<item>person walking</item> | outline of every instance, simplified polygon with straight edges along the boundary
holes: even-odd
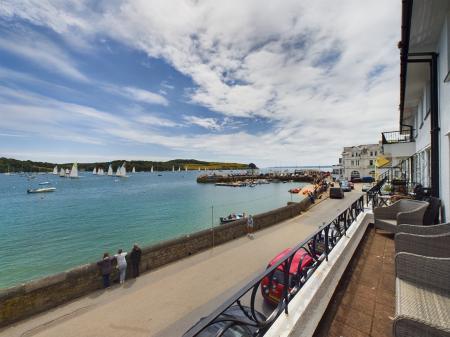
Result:
[[[135,278],[139,276],[140,275],[139,268],[142,252],[140,248],[136,242],[133,246],[133,248],[130,254],[130,261],[131,259],[133,277]]]
[[[109,256],[109,253],[105,252],[102,260],[97,262],[97,264],[99,267],[101,271],[103,279],[103,284],[104,288],[108,288],[110,285],[110,275],[112,271],[112,264],[113,258]]]
[[[255,238],[254,237],[253,231],[254,227],[254,224],[252,215],[249,214],[247,220],[247,236],[251,239]]]
[[[122,249],[119,249],[117,254],[114,255],[114,256],[117,260],[117,267],[119,271],[119,276],[120,284],[123,284],[125,280],[126,276],[127,263],[126,258],[127,252],[123,252]]]

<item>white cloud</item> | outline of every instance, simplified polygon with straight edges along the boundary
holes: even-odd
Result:
[[[150,91],[138,88],[126,86],[121,87],[103,83],[99,85],[106,90],[115,94],[123,96],[131,100],[144,103],[151,104],[155,104],[159,105],[168,106],[169,102],[166,98],[161,95],[154,93]]]
[[[11,34],[8,38],[0,37],[0,48],[7,52],[13,53],[28,60],[49,71],[55,73],[80,81],[87,81],[87,77],[78,70],[73,60],[62,50],[54,44],[41,36],[34,33],[28,33],[27,35]]]
[[[193,116],[184,116],[183,119],[189,124],[191,124],[199,126],[209,130],[220,130],[222,129],[222,125],[220,125],[216,119],[212,118],[204,118]]]
[[[186,121],[217,132],[201,136],[202,141],[194,137],[150,135],[140,128],[109,128],[114,134],[138,142],[157,143],[182,151],[189,151],[177,145],[190,146],[193,150],[213,158],[240,157],[276,164],[294,163],[299,164],[330,163],[335,162],[343,146],[378,141],[380,132],[386,129],[396,128],[398,99],[398,52],[396,44],[400,37],[400,3],[389,0],[362,3],[358,0],[334,1],[309,1],[287,0],[282,2],[249,0],[245,1],[184,1],[175,3],[166,1],[124,1],[119,3],[101,3],[94,12],[89,6],[90,1],[68,2],[49,1],[42,4],[25,1],[3,0],[3,16],[17,16],[51,28],[65,37],[74,33],[86,42],[94,36],[103,35],[146,53],[151,57],[162,58],[182,73],[192,78],[195,85],[188,93],[188,98],[192,103],[204,106],[226,117],[248,117],[250,123],[261,116],[276,126],[261,134],[251,134],[242,131],[229,134],[216,134],[221,127],[218,118],[201,118],[191,115]],[[138,101],[164,105],[168,104],[163,96],[135,88],[124,89],[122,94]],[[369,81],[368,75],[374,67],[381,64],[385,67],[378,77]],[[160,83],[166,89],[171,89],[167,83]],[[244,148],[236,145],[246,143]]]
[[[143,115],[136,118],[137,122],[149,125],[167,127],[175,127],[180,126],[180,124],[168,119],[163,118],[152,115]]]

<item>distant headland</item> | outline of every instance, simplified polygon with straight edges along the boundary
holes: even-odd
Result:
[[[150,171],[152,168],[156,171],[170,171],[175,167],[176,169],[180,168],[183,170],[224,170],[257,169],[256,165],[251,163],[249,164],[235,163],[213,162],[201,161],[193,159],[176,159],[168,161],[156,161],[116,160],[109,162],[78,163],[78,169],[81,171],[91,171],[95,168],[103,168],[106,170],[111,163],[114,167],[121,165],[126,161],[128,168],[135,167],[136,172],[143,171]],[[66,168],[70,169],[73,163],[61,163],[39,162],[27,160],[25,161],[9,158],[0,157],[0,173],[15,172],[51,172],[56,164],[61,168]]]

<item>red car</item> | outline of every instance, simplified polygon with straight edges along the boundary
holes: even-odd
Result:
[[[284,278],[283,265],[281,264],[274,272],[273,277],[267,276],[261,281],[261,293],[265,300],[274,305],[277,305],[283,296],[284,284]],[[310,266],[314,263],[314,260],[306,250],[302,248],[303,249],[298,250],[294,256],[289,271],[289,292],[292,288],[300,276],[301,279],[301,272],[306,268]],[[291,252],[291,248],[287,248],[270,261],[267,268],[269,268],[287,254]]]

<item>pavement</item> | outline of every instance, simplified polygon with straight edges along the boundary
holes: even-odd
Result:
[[[117,285],[105,290],[101,290],[0,330],[0,337],[27,337],[31,336],[46,337],[123,337],[128,336],[141,337],[179,337],[202,317],[206,316],[247,282],[264,270],[268,262],[281,251],[298,243],[304,239],[324,223],[328,223],[363,193],[356,191],[345,193],[345,199],[331,199],[325,198],[301,215],[256,233],[254,239],[243,237],[142,275],[136,279],[129,280],[123,285]]]

